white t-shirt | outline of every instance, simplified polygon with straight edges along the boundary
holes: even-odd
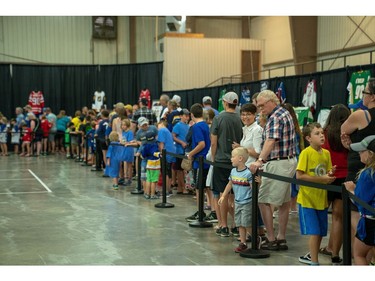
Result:
[[[261,147],[262,139],[263,128],[255,122],[249,126],[244,126],[243,129],[243,137],[240,143],[241,146],[247,148],[247,149],[252,148],[258,153],[262,152],[261,151]],[[257,160],[253,157],[249,156],[248,160],[247,160],[246,165],[247,167],[253,162]]]

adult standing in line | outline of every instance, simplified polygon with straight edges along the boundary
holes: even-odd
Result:
[[[55,140],[57,132],[57,124],[56,126],[57,117],[52,111],[50,107],[47,107],[45,110],[47,120],[52,126],[49,132],[48,140],[49,144],[49,151],[52,155],[53,154],[58,151],[56,151],[56,142]]]
[[[263,132],[263,138],[262,149],[257,160],[250,164],[250,169],[253,174],[262,166],[265,172],[292,178],[295,175],[297,163],[296,157],[295,130],[294,123],[291,115],[288,110],[281,106],[279,100],[274,92],[269,90],[265,90],[260,92],[257,98],[257,105],[261,113],[269,116]],[[261,213],[267,232],[268,241],[261,247],[268,250],[288,250],[286,239],[286,230],[288,222],[291,196],[290,187],[290,183],[274,180],[269,178],[263,177],[259,190],[258,202]],[[272,205],[279,207],[279,227],[277,236],[275,235],[272,209]]]
[[[249,155],[248,159],[245,164],[247,168],[248,166],[258,158],[259,154],[261,150],[262,139],[263,129],[256,121],[257,112],[257,108],[253,103],[249,103],[243,105],[240,110],[241,119],[244,125],[243,128],[243,135],[242,139],[240,143],[235,143],[232,145],[233,149],[241,146],[247,149]],[[264,226],[259,213],[258,222],[258,235],[264,235]]]
[[[361,142],[366,137],[374,134],[375,130],[375,78],[371,76],[366,87],[362,92],[363,105],[369,109],[367,110],[356,110],[355,112],[351,113],[347,120],[341,125],[341,139],[343,146],[349,149],[347,158],[348,166],[348,173],[345,182],[353,181],[355,184],[357,180],[357,175],[360,170],[364,168],[364,164],[362,163],[358,152],[354,151],[350,149],[350,144]],[[351,216],[352,238],[352,246],[357,227],[360,216],[357,208],[353,202],[351,205]]]
[[[215,115],[215,116],[219,114],[219,111],[216,109],[212,107],[212,100],[210,96],[205,96],[204,98],[203,96],[202,103],[205,110],[212,109],[214,111]]]
[[[331,184],[339,187],[339,192],[327,191],[328,204],[332,204],[332,219],[328,245],[319,249],[319,252],[325,254],[330,254],[331,258],[333,264],[339,264],[343,261],[339,256],[340,249],[342,244],[343,222],[343,205],[340,185],[341,186],[344,182],[347,175],[347,159],[348,151],[341,143],[340,135],[341,125],[346,121],[350,114],[350,111],[346,105],[342,104],[337,104],[331,109],[324,126],[325,141],[322,147],[326,149],[330,152],[332,164],[335,169],[335,174],[334,172],[335,179]]]
[[[218,201],[226,186],[229,180],[229,176],[232,169],[231,159],[232,145],[241,141],[243,133],[242,130],[242,122],[240,117],[236,110],[239,101],[238,96],[235,92],[228,92],[223,96],[222,101],[224,107],[224,111],[214,117],[210,130],[211,136],[211,149],[212,161],[216,164],[220,164],[220,166],[214,166],[213,171],[213,201],[216,212],[221,214],[221,219],[218,223],[219,227],[215,233],[223,237],[229,237],[230,235],[227,222],[227,218],[229,207],[233,205],[234,199],[233,192],[228,196],[228,200],[223,201],[219,207]]]
[[[149,125],[157,125],[157,119],[153,111],[147,107],[148,105],[148,101],[146,98],[142,98],[139,100],[139,104],[140,108],[135,112],[134,113],[131,122],[132,120],[132,129],[134,134],[136,133],[137,125],[139,125],[138,123],[138,119],[141,117],[145,117],[148,121]]]
[[[168,111],[168,101],[170,100],[168,95],[164,94],[162,94],[159,99],[160,106],[162,106],[162,109],[159,116],[158,117],[158,121],[159,121],[164,117],[167,115]]]

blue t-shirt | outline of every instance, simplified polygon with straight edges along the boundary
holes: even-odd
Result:
[[[102,119],[99,123],[98,128],[96,132],[97,136],[101,139],[105,139],[106,135],[107,128],[109,127],[109,119]]]
[[[164,148],[165,148],[167,152],[176,153],[176,147],[175,147],[173,139],[172,134],[168,129],[163,127],[164,128],[160,128],[158,134],[158,139],[157,137],[158,142],[163,142],[164,144]],[[167,154],[166,158],[168,163],[171,163],[176,162],[176,158],[168,154]]]
[[[172,131],[176,136],[177,138],[178,139],[186,143],[186,136],[188,132],[189,128],[189,125],[181,121],[174,126],[174,127]],[[182,156],[185,152],[185,149],[183,148],[181,144],[176,142],[175,144],[176,148],[176,154],[181,154]]]
[[[69,122],[70,122],[70,118],[68,116],[64,116],[60,118],[57,118],[56,123],[57,132],[58,131],[64,131],[64,133],[66,129]]]
[[[235,203],[240,204],[247,204],[251,202],[252,200],[252,186],[251,188],[252,176],[251,171],[247,168],[241,171],[237,170],[237,168],[236,167],[231,170],[231,175],[230,173],[229,179],[232,183],[232,187],[235,199]]]
[[[192,150],[197,146],[199,142],[204,141],[205,143],[205,147],[199,152],[195,155],[194,154],[193,169],[198,169],[199,167],[199,161],[198,163],[199,156],[203,156],[205,158],[209,150],[211,145],[210,136],[210,131],[209,127],[207,123],[203,121],[197,123],[192,126],[192,141],[191,146]],[[209,169],[210,165],[207,163],[203,163],[204,169]]]

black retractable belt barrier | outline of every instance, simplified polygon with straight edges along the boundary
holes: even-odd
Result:
[[[131,190],[131,194],[143,194],[144,192],[142,188],[141,173],[141,164],[142,160],[140,156],[137,156],[137,171],[138,169],[137,176],[137,188],[132,191]]]
[[[261,240],[259,236],[259,248],[257,244],[258,242],[258,235],[257,231],[258,225],[257,226],[258,220],[258,184],[255,180],[257,173],[252,175],[252,221],[251,248],[247,248],[246,250],[240,252],[240,256],[242,257],[249,258],[266,258],[270,257],[270,252],[265,250],[260,249],[261,244]]]
[[[203,178],[204,160],[203,156],[199,156],[198,182],[197,182],[199,190],[198,189],[199,194],[198,211],[198,221],[194,221],[189,223],[189,226],[194,227],[202,227],[200,228],[208,227],[212,227],[213,224],[210,222],[204,221],[204,215],[203,217],[204,211],[204,194],[205,182],[203,182]]]
[[[162,203],[159,203],[155,204],[155,207],[160,208],[170,208],[174,207],[174,204],[168,203],[166,201],[166,194],[167,190],[166,186],[167,170],[166,149],[163,149],[162,152],[161,165],[162,163],[162,175],[163,179],[162,190]]]

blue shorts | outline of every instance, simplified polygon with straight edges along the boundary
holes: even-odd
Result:
[[[299,214],[300,230],[302,235],[312,235],[327,236],[328,224],[328,207],[324,210],[319,210],[308,208],[302,207],[299,203]]]

